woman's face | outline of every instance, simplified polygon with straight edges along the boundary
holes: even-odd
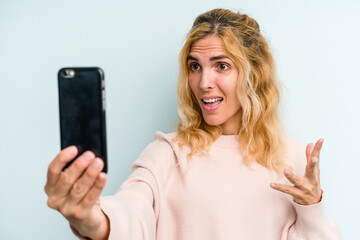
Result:
[[[240,104],[236,94],[236,84],[239,73],[234,63],[226,53],[223,46],[223,42],[218,36],[210,35],[193,43],[188,58],[189,80],[189,84],[201,108],[203,117],[207,124],[221,127],[223,134],[229,135],[232,134],[238,134],[241,119]]]

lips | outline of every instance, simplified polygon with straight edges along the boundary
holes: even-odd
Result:
[[[202,103],[202,106],[205,111],[214,111],[218,109],[220,107],[223,100],[223,98],[221,97],[214,97],[210,96],[205,98],[205,97],[201,99]]]
[[[218,98],[213,98],[201,99],[201,100],[203,103],[208,104],[214,103],[218,101],[222,101],[224,99],[220,97],[216,97]]]

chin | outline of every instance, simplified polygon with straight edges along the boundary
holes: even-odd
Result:
[[[222,122],[218,119],[210,117],[204,117],[205,122],[209,125],[212,126],[218,126],[222,124]]]

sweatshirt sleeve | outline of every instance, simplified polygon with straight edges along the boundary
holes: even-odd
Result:
[[[323,195],[321,200],[319,203],[311,205],[302,205],[298,204],[293,200],[292,203],[296,213],[296,222],[289,228],[288,235],[285,239],[292,240],[305,240],[309,239],[326,240],[341,240],[342,238],[340,229],[336,223],[328,216],[325,210],[324,202],[327,197]],[[305,150],[306,146],[297,140],[287,136],[288,150],[288,157],[293,165],[295,174],[302,176],[304,175],[305,167],[307,162]]]
[[[305,240],[309,239],[326,240],[342,240],[341,232],[337,224],[331,219],[327,215],[325,211],[324,204],[324,198],[319,203],[312,205],[304,206],[306,205],[300,205],[295,202],[293,202],[294,207],[297,215],[296,222],[290,227],[289,231],[289,235],[287,239],[292,240]]]
[[[156,180],[151,178],[153,177],[148,173],[146,169],[136,169],[133,173],[130,179],[123,184],[118,192],[113,196],[102,197],[100,201],[100,205],[103,211],[108,217],[110,224],[110,232],[109,239],[148,240],[155,239],[156,223],[156,213],[153,204],[157,199]],[[141,175],[142,179],[138,179],[135,175]]]
[[[172,159],[174,159],[174,153],[170,145],[166,142],[158,139],[147,147],[133,165],[131,175],[122,185],[116,194],[112,196],[108,196],[100,198],[100,204],[103,211],[108,217],[110,222],[110,232],[109,239],[126,240],[152,240],[156,238],[156,231],[157,221],[160,209],[160,205],[162,193],[162,184],[167,173],[167,169]]]

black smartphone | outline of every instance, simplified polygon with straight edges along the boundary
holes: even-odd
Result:
[[[104,73],[101,68],[95,67],[83,67],[79,68],[73,67],[68,67],[58,70],[58,76],[59,104],[60,116],[60,124],[61,150],[71,145],[75,145],[78,149],[78,156],[88,150],[93,151],[97,157],[101,158],[104,162],[103,172],[107,172],[108,168],[107,160],[106,137],[105,110],[105,90]],[[70,162],[62,169],[64,170],[73,162]]]

